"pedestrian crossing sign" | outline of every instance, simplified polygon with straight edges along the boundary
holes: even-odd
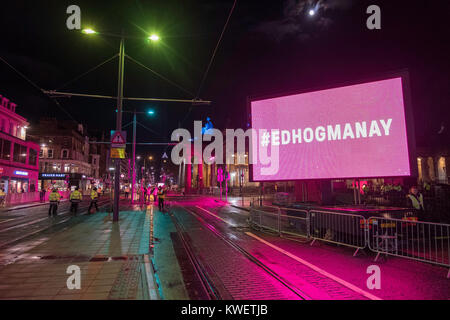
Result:
[[[112,130],[111,133],[111,148],[125,148],[126,146],[126,131],[118,131]]]

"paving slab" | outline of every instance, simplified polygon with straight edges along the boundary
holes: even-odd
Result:
[[[119,223],[113,223],[111,215],[105,212],[100,212],[83,218],[81,222],[50,234],[46,234],[43,241],[33,240],[31,245],[24,246],[20,244],[2,251],[2,256],[14,256],[12,262],[0,265],[0,299],[78,300],[131,299],[150,298],[148,283],[154,283],[153,274],[144,268],[144,257],[149,254],[149,230],[150,208],[135,208],[121,212]],[[74,265],[78,266],[81,274],[81,289],[68,289],[67,284],[69,276],[67,268]]]

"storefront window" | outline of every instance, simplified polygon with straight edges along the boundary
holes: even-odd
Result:
[[[5,160],[11,160],[11,142],[8,140],[3,140],[3,142],[1,152],[1,158]]]
[[[37,161],[37,150],[33,149],[30,148],[29,151],[29,165],[35,166]]]
[[[13,157],[13,161],[16,162],[22,163],[26,163],[27,149],[25,146],[16,143],[14,144]]]
[[[28,179],[12,178],[14,179],[11,179],[9,187],[11,193],[24,193],[29,191],[28,188]]]

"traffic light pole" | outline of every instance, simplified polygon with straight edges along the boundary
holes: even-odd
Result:
[[[116,130],[120,132],[122,128],[122,117],[123,95],[124,66],[125,51],[124,44],[124,38],[122,35],[120,43],[119,60],[118,83],[117,107]],[[116,158],[115,164],[114,199],[113,218],[113,222],[119,222],[119,212],[120,190],[120,168],[121,160]]]
[[[133,121],[133,136],[132,155],[133,158],[132,163],[132,181],[131,202],[133,205],[134,201],[135,190],[136,178],[136,170],[135,166],[136,158],[136,121],[137,123],[136,116],[136,111],[134,112]]]

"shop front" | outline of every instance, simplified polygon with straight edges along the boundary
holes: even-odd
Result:
[[[33,170],[6,166],[1,164],[0,169],[0,187],[8,194],[26,193],[33,192],[37,191],[37,186],[38,174],[37,170]]]
[[[88,190],[91,184],[89,179],[84,175],[77,173],[50,173],[41,172],[39,175],[39,190],[43,189],[47,191],[51,189],[56,188],[60,191],[68,191],[72,190],[76,187],[78,187],[83,191]]]

